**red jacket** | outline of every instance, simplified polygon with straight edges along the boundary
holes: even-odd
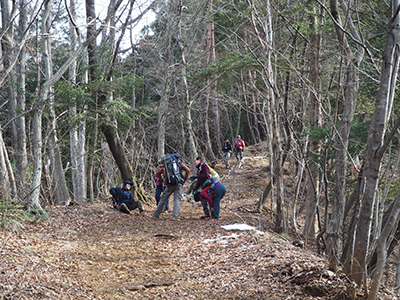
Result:
[[[209,205],[213,208],[213,198],[208,195],[208,191],[211,187],[212,186],[207,186],[207,187],[203,189],[200,193],[200,196],[208,201]]]
[[[244,152],[245,147],[245,143],[242,139],[238,139],[235,143],[234,148],[235,151],[238,148],[243,150]]]

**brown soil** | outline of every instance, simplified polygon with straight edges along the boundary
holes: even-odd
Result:
[[[248,148],[240,170],[234,157],[231,161],[233,166],[231,170],[224,170],[222,163],[215,166],[227,188],[227,193],[221,204],[221,219],[216,222],[201,220],[202,208],[195,202],[191,218],[192,202],[181,202],[180,221],[172,221],[168,212],[159,220],[150,218],[156,203],[147,203],[148,216],[140,217],[134,212],[130,215],[123,214],[112,208],[110,200],[99,200],[91,205],[79,205],[64,207],[53,207],[49,213],[52,219],[36,223],[26,224],[24,229],[14,231],[9,228],[0,231],[0,299],[349,299],[349,282],[342,273],[334,274],[327,271],[324,257],[316,254],[312,247],[301,248],[293,245],[293,240],[287,235],[278,235],[272,231],[273,225],[270,213],[264,215],[250,212],[268,181],[268,160],[263,153],[265,149],[261,144]],[[235,223],[244,223],[255,227],[265,234],[260,234],[254,231],[227,231],[220,226]],[[389,290],[383,289],[379,299],[397,299]],[[290,169],[287,180],[290,185]]]

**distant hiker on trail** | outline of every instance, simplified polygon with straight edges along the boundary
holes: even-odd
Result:
[[[134,196],[130,190],[131,188],[134,184],[130,181],[124,181],[123,184],[122,188],[118,187],[112,188],[110,189],[110,193],[113,197],[113,202],[114,208],[115,208],[124,213],[129,214],[130,214],[131,210],[133,210],[137,208],[139,209],[139,213],[144,216],[144,210],[142,202],[139,200],[135,201],[135,200]]]
[[[220,209],[220,202],[221,200],[224,196],[226,192],[226,188],[225,187],[222,183],[219,182],[208,186],[201,190],[201,192],[196,192],[194,195],[195,201],[202,201],[206,200],[210,206],[211,210],[211,217],[207,217],[205,218],[206,220],[215,221],[219,219]]]
[[[242,140],[240,135],[238,135],[237,138],[237,140],[234,145],[234,149],[236,158],[238,160],[242,160],[243,157],[242,152],[244,151],[245,147],[245,142]],[[240,159],[239,158],[240,156]]]
[[[155,196],[157,206],[159,204],[161,195],[164,190],[165,186],[164,185],[164,167],[160,159],[158,162],[158,169],[157,169],[155,174],[154,179],[156,182],[156,187]],[[164,213],[168,212],[169,206],[169,198],[166,203]],[[156,175],[159,173],[161,175]]]
[[[187,180],[190,174],[190,170],[184,163],[180,161],[180,158],[178,154],[167,154],[162,157],[161,162],[165,169],[157,171],[157,176],[164,176],[164,182],[166,186],[155,211],[152,217],[158,219],[164,208],[169,198],[172,193],[174,194],[174,203],[172,216],[171,220],[178,220],[180,208],[180,200],[182,197],[182,186]],[[185,171],[185,176],[182,175],[182,170]]]
[[[230,156],[232,152],[232,146],[229,140],[227,139],[225,139],[225,141],[222,147],[223,155],[223,160],[225,164],[226,169],[229,169],[229,162]]]

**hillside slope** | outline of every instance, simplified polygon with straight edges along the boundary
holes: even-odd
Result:
[[[341,274],[333,274],[325,270],[326,260],[311,250],[293,246],[289,237],[276,234],[269,229],[273,227],[270,215],[265,216],[248,212],[242,208],[255,203],[268,181],[268,162],[263,144],[247,148],[241,168],[236,165],[236,160],[232,159],[232,168],[226,171],[221,164],[214,165],[227,189],[227,193],[221,204],[221,219],[216,222],[201,220],[202,208],[196,203],[192,209],[191,202],[182,202],[179,222],[170,220],[170,213],[164,214],[160,220],[150,218],[156,203],[147,203],[148,217],[139,217],[135,212],[128,216],[112,209],[110,200],[98,200],[95,204],[52,208],[50,212],[51,219],[37,224],[27,224],[23,230],[14,232],[9,229],[0,231],[0,299],[349,299],[347,293],[348,280]],[[230,231],[220,227],[236,223],[246,224],[255,227],[258,231]],[[396,299],[397,295],[383,288],[379,299]]]

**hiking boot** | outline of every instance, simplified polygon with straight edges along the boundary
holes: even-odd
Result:
[[[179,218],[177,218],[171,217],[170,219],[174,221],[179,221]]]
[[[130,210],[129,209],[125,203],[122,203],[120,206],[119,210],[124,213],[129,214],[130,214]]]
[[[201,216],[200,219],[205,219],[210,218],[210,215],[204,215],[206,216]]]

